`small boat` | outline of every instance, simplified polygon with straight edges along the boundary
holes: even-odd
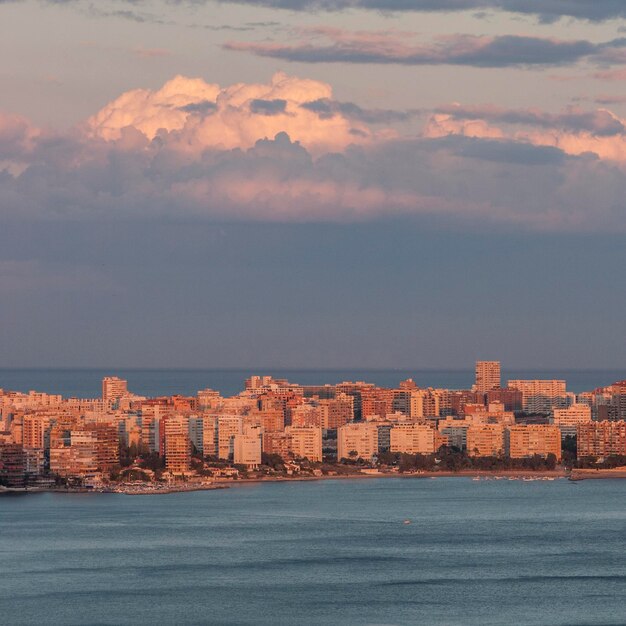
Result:
[[[404,525],[408,525],[411,524],[411,520],[407,519],[406,518],[403,522]]]

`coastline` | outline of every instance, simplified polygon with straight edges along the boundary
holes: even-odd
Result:
[[[600,479],[626,479],[626,468],[618,468],[614,469],[573,469],[570,475],[570,480],[576,481]]]
[[[201,491],[208,491],[267,483],[295,483],[334,480],[401,479],[412,479],[462,478],[477,480],[516,480],[527,481],[567,479],[573,481],[580,481],[590,479],[626,479],[626,468],[615,469],[575,469],[570,471],[565,469],[545,470],[500,470],[496,471],[480,470],[441,471],[405,473],[391,472],[374,472],[354,474],[311,476],[242,478],[237,480],[227,479],[218,479],[209,483],[186,483],[163,485],[147,484],[122,487],[111,487],[98,489],[78,488],[74,489],[54,488],[12,488],[0,487],[0,495],[22,495],[44,493],[85,494],[156,495]]]

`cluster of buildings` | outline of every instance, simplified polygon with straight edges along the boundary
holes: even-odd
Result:
[[[102,381],[102,396],[94,399],[65,398],[47,393],[0,391],[0,481],[7,485],[44,484],[53,479],[95,481],[119,470],[121,449],[128,456],[151,455],[164,460],[166,471],[172,476],[189,475],[193,455],[215,463],[229,463],[255,470],[261,464],[262,454],[277,455],[286,461],[335,462],[363,459],[372,462],[382,453],[434,454],[443,446],[452,446],[473,456],[522,458],[553,455],[559,461],[563,438],[576,435],[579,457],[626,455],[626,380],[579,395],[567,391],[565,380],[509,380],[503,387],[499,361],[477,361],[473,388],[461,390],[420,388],[411,378],[390,389],[364,382],[347,382],[331,385],[300,385],[267,376],[253,376],[245,381],[245,390],[229,398],[212,389],[199,390],[196,395],[148,398],[131,393],[125,380],[109,376]]]

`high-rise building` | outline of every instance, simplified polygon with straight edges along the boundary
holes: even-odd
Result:
[[[260,427],[247,425],[243,427],[242,432],[233,435],[233,463],[240,465],[244,465],[250,468],[256,468],[261,464],[262,448],[262,431]]]
[[[475,372],[475,390],[482,393],[485,393],[490,390],[501,386],[501,365],[499,361],[476,361]]]
[[[102,397],[104,401],[113,402],[128,394],[127,385],[127,381],[115,376],[111,377],[105,377],[102,381]]]
[[[410,391],[409,406],[409,414],[412,419],[435,418],[440,415],[441,397],[441,390],[429,388],[427,389],[419,389]]]
[[[202,429],[203,433],[203,447],[202,451],[204,457],[212,457],[217,456],[218,446],[217,432],[218,416],[216,415],[202,415],[203,425]]]
[[[322,417],[322,412],[317,403],[313,404],[310,400],[305,403],[301,404],[293,409],[291,412],[291,425],[299,427],[321,427]]]
[[[50,464],[51,471],[63,476],[86,476],[98,473],[108,473],[117,465],[119,458],[119,436],[117,428],[111,425],[94,423],[73,426],[71,430],[51,433]]]
[[[284,431],[263,432],[263,451],[269,454],[277,454],[284,460],[288,459],[291,453],[291,437]]]
[[[311,461],[318,462],[322,462],[322,429],[319,427],[302,427],[290,426],[285,429],[285,433],[289,435],[291,455],[295,458],[305,458]]]
[[[611,387],[612,394],[611,395],[611,399],[612,417],[616,420],[626,420],[626,380],[622,380],[614,383]]]
[[[321,413],[321,425],[324,430],[334,430],[346,424],[354,419],[354,397],[343,393],[339,393],[333,398],[319,400],[319,406]]]
[[[234,436],[243,433],[243,420],[240,416],[230,415],[219,415],[217,422],[217,451],[219,459],[231,459],[234,452]]]
[[[467,431],[470,426],[447,424],[439,428],[440,435],[445,438],[446,445],[450,447],[454,447],[461,451],[466,450],[467,446]]]
[[[160,425],[165,419],[173,414],[173,410],[171,406],[160,400],[148,400],[141,403],[141,417],[142,445],[152,452],[161,452],[161,441],[164,435],[160,430]]]
[[[44,449],[45,443],[45,430],[47,426],[46,422],[49,423],[49,419],[39,415],[26,415],[23,419],[23,445],[25,448],[36,449]]]
[[[363,421],[378,418],[385,418],[387,414],[393,413],[394,394],[394,390],[380,387],[366,387],[361,390],[361,413]]]
[[[175,415],[164,418],[165,460],[167,469],[174,474],[183,474],[189,471],[191,458],[191,442],[189,438],[189,418],[182,415]]]
[[[501,456],[504,452],[504,427],[500,424],[477,423],[472,425],[467,428],[466,437],[466,442],[467,454],[472,457],[495,456]]]
[[[204,455],[204,422],[202,417],[198,416],[189,416],[189,438],[194,448],[202,455]]]
[[[21,445],[15,444],[0,444],[0,483],[10,487],[23,487],[26,475],[26,454]]]
[[[555,456],[557,460],[561,460],[561,433],[558,426],[546,424],[533,424],[523,425],[508,426],[505,433],[505,447],[507,455],[511,458],[527,458],[536,455],[544,457],[551,453]]]
[[[621,420],[619,421],[607,421],[589,422],[577,425],[577,454],[578,458],[589,457],[604,457],[614,455],[626,455],[626,421]]]
[[[411,454],[430,454],[435,452],[435,440],[436,430],[429,425],[411,422],[408,422],[394,424],[390,432],[390,451]]]
[[[566,408],[571,403],[566,388],[566,380],[508,380],[508,387],[520,390],[522,394],[522,407],[524,412],[529,413],[536,413],[547,414],[551,413],[554,408]]]
[[[573,404],[572,406],[562,409],[554,408],[554,424],[559,427],[562,437],[576,435],[578,425],[590,422],[592,418],[591,407],[587,404]]]
[[[496,388],[486,391],[486,403],[490,404],[498,401],[503,403],[505,411],[522,411],[522,392],[518,389],[510,388]]]
[[[371,460],[373,456],[377,454],[378,450],[378,429],[376,424],[371,422],[365,422],[361,423],[352,423],[342,426],[337,429],[337,457],[339,461],[342,459],[352,459],[361,458]]]

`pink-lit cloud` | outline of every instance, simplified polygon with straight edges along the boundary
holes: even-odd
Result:
[[[189,152],[200,152],[208,148],[250,148],[260,138],[273,137],[280,132],[285,132],[314,152],[342,149],[351,144],[367,142],[373,138],[373,133],[366,125],[341,113],[321,119],[316,112],[303,106],[310,102],[332,99],[332,88],[327,84],[277,73],[268,84],[236,84],[224,88],[204,81],[178,76],[156,91],[141,89],[124,93],[88,120],[87,127],[92,136],[108,140],[118,140],[124,128],[135,128],[152,141],[159,133],[168,132],[168,145]]]
[[[506,109],[488,105],[470,107],[458,105],[450,105],[439,108],[429,119],[424,130],[425,137],[438,138],[455,135],[480,139],[493,138],[511,140],[536,146],[554,147],[570,155],[593,154],[602,159],[626,164],[626,121],[605,109],[586,111],[575,108],[570,108],[558,114],[552,114],[532,109],[520,110]]]
[[[398,122],[404,119],[385,110],[368,111],[350,103],[334,101],[328,84],[277,74],[269,84],[240,84],[225,88],[197,79],[177,77],[158,90],[134,90],[122,95],[83,124],[65,134],[38,130],[20,116],[0,115],[0,202],[5,216],[53,219],[169,218],[181,216],[207,220],[337,222],[406,218],[438,221],[453,228],[493,227],[544,230],[624,230],[623,215],[626,194],[624,121],[606,109],[587,111],[573,107],[554,114],[536,109],[507,109],[490,105],[477,106],[445,105],[432,112],[421,134],[402,138],[390,131],[372,131],[365,120]]]

